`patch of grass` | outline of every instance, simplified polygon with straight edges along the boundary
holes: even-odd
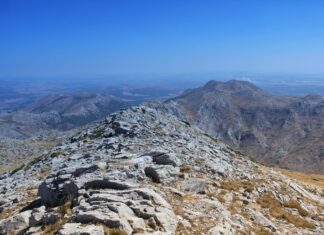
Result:
[[[28,163],[25,169],[27,170],[31,168],[30,167],[36,164],[42,160],[43,158],[43,156],[40,156],[33,159],[33,160]]]
[[[104,231],[105,235],[127,235],[128,233],[124,231],[117,228],[110,228],[106,226],[103,226]]]
[[[237,191],[241,188],[243,188],[247,191],[251,193],[254,189],[254,188],[253,184],[249,181],[222,181],[221,184],[221,188],[224,189],[232,191]]]
[[[228,208],[228,210],[231,214],[232,215],[233,215],[238,213],[237,207],[232,203]]]
[[[103,135],[105,130],[103,129],[97,129],[92,135],[91,133],[90,139],[96,139],[102,137],[102,135]]]
[[[10,175],[12,175],[19,171],[20,170],[22,170],[24,168],[25,164],[23,164],[21,165],[15,169],[11,172],[10,171]]]
[[[300,172],[293,171],[277,168],[273,168],[278,171],[284,175],[289,176],[287,177],[292,178],[304,184],[317,187],[317,188],[324,189],[324,175],[312,174],[308,174]]]
[[[199,157],[195,159],[195,163],[198,164],[202,164],[205,160],[203,158],[199,158]]]
[[[286,201],[284,202],[284,206],[289,208],[293,208],[297,209],[300,215],[304,216],[304,217],[309,215],[309,212],[303,208],[300,204],[300,203],[295,200],[291,199],[292,200]]]
[[[192,194],[187,194],[181,197],[183,199],[181,200],[189,201],[193,201],[197,199],[198,197],[196,195]]]
[[[51,158],[55,158],[55,157],[59,156],[60,153],[58,152],[52,152],[50,155]]]
[[[283,209],[279,201],[270,193],[267,193],[257,199],[257,203],[263,208],[269,208],[270,215],[275,218],[278,219],[284,219],[290,223],[295,225],[297,227],[309,228],[313,228],[316,226],[315,225],[308,221],[300,217],[295,215],[290,212]]]
[[[191,166],[187,165],[181,165],[180,168],[180,172],[185,173],[187,173],[191,171]]]
[[[64,224],[69,220],[64,217],[66,216],[71,217],[72,215],[72,199],[70,198],[68,198],[65,203],[57,208],[57,211],[60,215],[60,219],[59,219],[53,224],[48,224],[43,227],[42,228],[42,232],[39,234],[44,235],[52,235],[57,234],[57,233],[62,226]]]
[[[72,214],[72,199],[70,198],[68,198],[64,204],[58,207],[58,211],[61,215],[63,217],[66,215],[70,217]]]
[[[53,147],[53,145],[56,143],[52,141],[33,141],[29,143],[31,144],[29,145],[36,147],[37,147],[48,148],[46,149]]]
[[[222,190],[221,191],[220,193],[216,195],[216,199],[217,198],[219,202],[224,203],[226,202],[224,196],[226,195],[226,191]]]
[[[52,235],[57,234],[57,233],[62,226],[66,221],[62,220],[64,219],[59,219],[56,223],[52,224],[47,224],[49,225],[44,226],[40,234],[43,235]]]
[[[258,224],[254,223],[252,228],[251,226],[250,228],[243,230],[244,234],[248,234],[265,235],[273,235],[275,234],[270,231],[270,230],[263,227]]]

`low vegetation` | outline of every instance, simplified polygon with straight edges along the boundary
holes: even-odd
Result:
[[[90,139],[96,139],[102,137],[102,136],[104,133],[104,129],[96,129],[94,133],[92,135],[91,133]]]
[[[10,171],[10,175],[12,175],[19,171],[20,170],[24,168],[25,164],[23,164],[21,165],[15,169],[11,172]]]
[[[185,173],[187,173],[191,171],[191,166],[187,165],[181,165],[180,168],[180,172]]]
[[[48,224],[42,227],[41,235],[52,235],[57,234],[57,233],[62,226],[63,225],[68,221],[68,218],[72,216],[72,201],[69,197],[64,204],[58,207],[57,211],[60,215],[60,217],[56,222],[52,224]]]
[[[55,158],[55,157],[59,156],[60,153],[58,152],[52,152],[50,155],[51,158]]]
[[[290,178],[294,179],[304,184],[316,187],[321,189],[324,190],[324,175],[312,174],[308,174],[300,172],[293,171],[277,168],[274,169],[289,177]]]
[[[221,184],[221,188],[226,190],[235,191],[239,191],[240,188],[244,188],[246,191],[251,193],[254,189],[254,185],[251,182],[247,181],[222,181]]]
[[[124,231],[117,228],[110,228],[106,226],[103,226],[105,235],[126,235],[128,234]]]
[[[217,198],[219,202],[224,203],[226,202],[224,196],[225,198],[226,192],[227,191],[221,190],[219,194],[216,195],[216,199]]]
[[[58,230],[62,227],[63,224],[65,224],[65,220],[61,219],[59,219],[56,223],[53,224],[49,224],[43,227],[41,232],[39,233],[42,235],[52,235],[56,234]]]
[[[284,219],[288,222],[295,225],[296,227],[311,228],[315,228],[315,225],[306,220],[299,216],[293,214],[289,211],[286,211],[282,206],[280,202],[270,193],[267,193],[257,199],[257,203],[263,208],[268,208],[271,216],[277,219]]]
[[[293,208],[297,209],[300,215],[304,216],[308,216],[309,214],[309,212],[303,208],[300,204],[300,203],[295,200],[291,199],[292,200],[286,201],[284,202],[284,206],[289,208]]]

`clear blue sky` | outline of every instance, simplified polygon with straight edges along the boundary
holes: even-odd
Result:
[[[271,72],[294,73],[324,73],[324,0],[221,0],[104,0],[0,0],[0,77],[65,76],[87,76],[111,74],[152,73],[178,73],[230,71]]]

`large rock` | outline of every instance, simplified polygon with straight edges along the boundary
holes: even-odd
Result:
[[[93,224],[102,224],[107,226],[111,228],[117,228],[127,233],[127,234],[131,234],[133,230],[128,222],[124,219],[119,217],[118,214],[108,209],[102,208],[98,208],[98,210],[92,209],[93,210],[88,210],[88,209],[83,211],[81,210],[74,210],[75,215],[74,216],[74,221],[86,224],[90,223]]]
[[[275,232],[277,230],[275,225],[261,213],[250,209],[248,210],[250,214],[250,219],[256,223],[264,227],[268,228],[273,232]]]
[[[13,233],[20,233],[27,229],[29,226],[29,219],[31,215],[31,211],[25,211],[23,212],[18,214],[3,220],[0,223],[0,234],[8,234],[12,232]]]
[[[179,173],[179,169],[178,167],[174,167],[170,165],[153,165],[146,167],[144,170],[146,176],[151,178],[154,181],[152,182],[161,183],[169,183],[177,179],[176,178],[176,177]]]
[[[58,221],[60,216],[56,212],[52,211],[46,211],[46,210],[45,206],[41,206],[41,207],[33,209],[32,212],[32,214],[29,220],[30,227],[31,226],[40,226],[49,224],[53,224],[57,222]]]
[[[50,181],[45,181],[39,186],[38,191],[38,196],[40,196],[43,204],[49,207],[53,207],[64,204],[67,200],[72,200],[78,197],[78,186],[72,181],[59,182],[55,179],[51,179]]]
[[[67,223],[62,226],[58,233],[60,235],[105,235],[103,227],[99,225],[83,225],[80,223]]]
[[[196,178],[191,178],[193,179],[184,180],[180,185],[180,189],[183,191],[193,193],[204,193],[206,185],[205,180],[200,179]]]
[[[171,165],[175,167],[176,166],[180,166],[181,164],[181,160],[174,154],[173,153],[169,154],[164,153],[160,152],[151,152],[147,154],[145,154],[152,157],[154,163],[161,165]]]
[[[109,190],[97,191],[91,194],[88,198],[84,198],[79,201],[79,205],[73,208],[73,219],[75,222],[97,224],[103,224],[109,227],[118,229],[127,233],[127,234],[131,234],[134,232],[143,232],[151,230],[161,231],[166,234],[171,234],[175,232],[177,225],[177,218],[174,214],[171,207],[159,194],[148,188],[136,188],[138,189],[116,190]],[[153,223],[157,225],[152,228],[151,226]]]

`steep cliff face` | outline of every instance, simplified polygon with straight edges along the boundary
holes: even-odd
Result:
[[[48,153],[19,168],[15,171],[0,176],[0,191],[1,195],[0,208],[1,213],[0,234],[14,232],[24,234],[219,234],[320,234],[324,232],[323,213],[323,192],[319,189],[306,187],[268,168],[252,162],[242,154],[233,150],[226,145],[186,122],[179,119],[172,115],[143,106],[122,110],[112,114],[103,120],[92,124],[56,146]]]
[[[275,97],[268,94],[249,82],[237,81],[233,80],[225,83],[213,81],[209,82],[204,86],[196,89],[189,90],[182,95],[157,106],[164,110],[172,113],[181,118],[189,121],[197,125],[210,134],[222,140],[233,147],[249,154],[255,157],[260,161],[269,165],[273,165],[296,170],[309,172],[324,173],[324,157],[323,153],[324,145],[324,98],[320,96],[292,97]]]

